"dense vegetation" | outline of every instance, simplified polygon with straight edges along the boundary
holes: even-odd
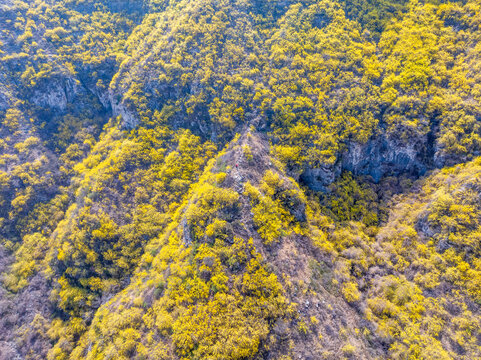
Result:
[[[433,359],[481,359],[481,6],[478,1],[406,0],[141,0],[121,1],[67,0],[3,0],[0,4],[0,359]]]

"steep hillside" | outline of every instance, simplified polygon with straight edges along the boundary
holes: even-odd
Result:
[[[194,0],[108,1],[74,0],[50,1],[3,0],[0,9],[0,359],[481,359],[480,177],[481,173],[481,6],[477,1],[331,0]]]

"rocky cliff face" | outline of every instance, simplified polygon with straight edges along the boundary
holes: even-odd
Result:
[[[349,171],[356,175],[366,175],[371,177],[376,184],[385,176],[395,176],[406,175],[413,178],[417,178],[424,175],[429,169],[433,169],[433,159],[426,156],[426,146],[421,142],[414,142],[411,144],[405,144],[390,138],[379,137],[371,140],[364,144],[354,143],[349,144],[348,148],[345,152],[341,154],[339,159],[334,165],[318,168],[308,168],[304,170],[300,176],[300,180],[313,190],[318,191],[326,191],[328,186],[336,180],[343,171]]]
[[[341,160],[341,168],[357,175],[370,175],[376,183],[380,180],[383,176],[397,176],[403,174],[411,175],[415,177],[421,176],[425,174],[432,160],[425,157],[425,142],[416,142],[405,144],[393,139],[383,137],[367,141],[369,142],[363,145],[354,143],[350,145],[346,153],[343,154]]]
[[[81,86],[79,81],[72,77],[64,77],[66,78],[49,79],[48,84],[44,82],[43,86],[39,87],[33,91],[33,94],[29,97],[32,103],[40,107],[53,109],[55,111],[65,111],[68,104],[74,104],[78,98],[86,94],[86,89]]]
[[[312,190],[324,192],[328,191],[329,185],[336,181],[344,170],[359,176],[367,176],[371,177],[373,182],[378,183],[383,177],[390,176],[399,176],[404,175],[416,179],[425,174],[428,170],[433,169],[433,159],[428,155],[427,146],[421,141],[414,141],[410,145],[395,139],[380,136],[369,140],[369,141],[363,144],[354,142],[349,144],[346,150],[341,154],[336,162],[332,165],[315,168],[305,168],[301,173],[299,177],[300,182],[306,185]]]

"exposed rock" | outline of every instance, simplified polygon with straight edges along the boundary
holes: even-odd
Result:
[[[112,109],[113,116],[121,116],[123,121],[124,127],[125,127],[129,129],[136,127],[138,125],[139,121],[133,113],[127,109],[127,108],[122,102],[118,102],[114,100],[114,96],[115,96],[111,90],[109,93],[109,97]]]
[[[22,358],[15,348],[13,343],[0,341],[0,358],[3,359],[19,360],[22,359]]]
[[[428,238],[434,236],[435,232],[434,229],[431,228],[428,217],[428,213],[426,215],[418,219],[418,220],[415,224],[415,230],[420,234],[423,236]]]
[[[370,175],[377,183],[383,176],[390,175],[398,175],[404,173],[421,176],[427,171],[428,165],[426,159],[422,157],[424,152],[417,143],[410,143],[406,144],[394,139],[384,138],[377,138],[369,141],[363,145],[356,143],[352,144],[347,151],[342,157],[342,169],[350,171],[357,175]]]
[[[307,185],[310,188],[315,191],[327,191],[327,187],[339,176],[341,172],[341,168],[340,164],[335,164],[337,165],[310,169],[311,168],[306,169],[300,176],[300,181]]]
[[[439,241],[436,247],[436,249],[439,253],[443,253],[447,250],[453,246],[447,240],[443,239]]]
[[[382,177],[391,175],[396,176],[402,174],[408,174],[418,177],[424,175],[429,167],[429,160],[425,155],[425,150],[418,143],[414,143],[405,144],[393,139],[379,137],[370,140],[364,144],[354,143],[350,144],[348,148],[340,157],[338,161],[335,165],[316,168],[306,168],[299,179],[314,191],[326,191],[328,186],[336,180],[343,170],[349,171],[356,175],[370,175],[376,183],[380,181]]]
[[[53,109],[66,110],[68,103],[72,103],[79,94],[86,91],[80,86],[76,80],[72,78],[69,78],[63,81],[55,81],[49,82],[48,86],[41,87],[41,88],[34,91],[34,94],[31,98],[32,102],[37,105],[43,107],[48,107]]]

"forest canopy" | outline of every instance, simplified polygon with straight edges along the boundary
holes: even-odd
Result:
[[[134,0],[124,1],[82,0],[1,0],[0,5],[0,359],[72,359],[444,359],[469,360],[481,357],[481,5],[476,0]]]

